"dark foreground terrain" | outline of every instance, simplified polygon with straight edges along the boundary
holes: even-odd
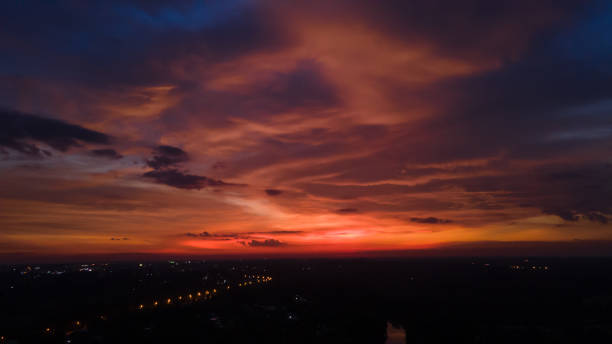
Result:
[[[0,274],[0,343],[386,343],[612,343],[612,260],[567,258],[456,259],[385,259],[301,260],[138,262],[133,263],[3,266]]]

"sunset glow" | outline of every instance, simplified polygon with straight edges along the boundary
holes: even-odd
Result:
[[[3,16],[0,53],[0,257],[95,255],[107,257],[135,254],[174,256],[255,256],[348,255],[437,250],[452,247],[481,247],[491,243],[604,243],[612,240],[612,121],[611,8],[607,2],[554,2],[424,1],[290,1],[228,1],[214,2],[101,2],[86,7],[70,1],[61,6],[9,0],[11,18]]]

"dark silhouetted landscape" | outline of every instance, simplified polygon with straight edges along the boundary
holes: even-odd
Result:
[[[6,266],[2,267],[1,314],[1,334],[5,343],[338,343],[602,343],[612,340],[612,261],[607,258],[539,258],[316,259],[301,260],[183,261],[133,263]]]

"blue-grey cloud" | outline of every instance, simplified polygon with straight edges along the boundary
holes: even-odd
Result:
[[[114,160],[121,159],[123,156],[113,149],[96,149],[89,151],[92,156],[110,159]]]
[[[214,187],[232,185],[219,180],[217,180],[203,176],[195,175],[183,172],[176,169],[165,169],[161,170],[155,170],[144,173],[143,177],[151,179],[155,182],[182,189],[195,189],[199,190],[206,187]]]
[[[282,247],[287,245],[287,244],[275,239],[267,239],[262,241],[260,240],[252,240],[248,242],[248,246],[253,247]]]
[[[413,217],[409,220],[412,222],[426,224],[445,224],[453,222],[450,220],[437,218],[435,217],[427,217],[423,218],[419,217]]]
[[[105,134],[76,125],[67,123],[62,121],[9,110],[0,110],[0,146],[28,155],[35,156],[50,155],[50,153],[39,147],[41,143],[59,151],[64,152],[73,147],[79,147],[86,143],[91,144],[108,144],[111,137]]]
[[[146,161],[148,166],[157,170],[158,169],[175,166],[180,163],[188,161],[189,157],[186,152],[181,149],[180,148],[166,145],[160,145],[154,149],[152,158]]]

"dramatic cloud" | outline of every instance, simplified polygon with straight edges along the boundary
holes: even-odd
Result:
[[[96,149],[90,151],[90,154],[97,157],[106,158],[114,160],[121,159],[123,156],[113,149]]]
[[[604,1],[423,1],[259,1],[153,2],[112,0],[102,3],[0,2],[0,109],[0,127],[0,240],[2,253],[34,251],[63,252],[171,252],[187,254],[258,254],[243,247],[285,247],[281,253],[310,254],[398,251],[416,248],[434,249],[451,243],[522,242],[535,243],[610,240],[612,212],[612,57],[612,5]],[[120,232],[131,238],[120,246],[107,240]],[[32,114],[51,114],[52,119]]]
[[[5,28],[3,51],[16,52],[24,58],[2,61],[9,64],[14,74],[26,75],[37,74],[31,67],[34,62],[40,62],[40,56],[31,54],[33,50],[45,53],[44,74],[51,79],[76,81],[83,86],[98,85],[105,87],[116,85],[142,85],[168,82],[169,73],[162,66],[172,64],[181,56],[191,56],[214,64],[246,54],[277,49],[291,43],[280,23],[268,17],[265,12],[239,0],[217,1],[198,3],[173,4],[160,2],[150,3],[139,1],[112,1],[103,4],[91,4],[87,6],[58,6],[43,2],[25,6],[10,3],[2,4],[1,18]],[[26,15],[31,21],[52,29],[32,34],[28,23],[15,19]],[[28,36],[30,44],[27,48],[11,37]],[[110,17],[117,26],[111,30],[107,24]],[[84,40],[66,39],[74,36],[77,31]],[[71,25],[60,25],[70,21]],[[93,46],[88,42],[97,42]]]
[[[252,232],[230,233],[216,233],[202,232],[197,234],[190,232],[185,233],[185,236],[207,240],[221,240],[244,239],[248,239],[252,237],[255,237],[271,235],[275,236],[278,235],[299,235],[305,233],[304,231],[279,230],[277,231],[264,231]]]
[[[280,241],[273,239],[267,239],[262,241],[256,240],[252,240],[248,242],[248,246],[253,247],[279,247],[286,246],[286,244]]]
[[[109,136],[105,134],[61,121],[8,110],[0,110],[0,145],[27,155],[40,156],[44,151],[36,143],[41,143],[59,151],[64,152],[73,147],[79,147],[82,143],[101,144],[108,144],[110,140]]]
[[[354,213],[358,212],[358,209],[354,208],[342,208],[337,210],[339,211],[337,212],[342,213]]]
[[[212,233],[212,234],[208,232],[202,232],[198,234],[190,233],[186,233],[186,236],[195,237],[197,237],[204,240],[228,240],[246,238],[246,236],[240,235],[242,234],[232,233],[216,233],[218,234]]]
[[[413,217],[409,220],[416,223],[431,224],[445,224],[453,222],[450,220],[441,219],[434,217],[418,218],[420,217]]]
[[[219,180],[211,179],[204,176],[201,176],[184,173],[175,169],[165,169],[163,170],[155,170],[144,173],[143,176],[153,180],[157,183],[183,189],[195,189],[199,190],[206,187],[215,186],[222,186],[231,185]]]
[[[182,189],[195,189],[199,190],[206,187],[215,186],[224,186],[231,185],[220,180],[216,180],[208,177],[190,174],[179,170],[174,167],[180,164],[189,161],[189,157],[186,152],[179,148],[165,145],[160,145],[154,151],[154,156],[146,162],[148,166],[155,170],[144,173],[143,177],[151,179],[158,183]]]
[[[523,192],[533,192],[530,203],[542,209],[543,213],[556,215],[567,221],[576,221],[583,219],[604,224],[608,224],[608,218],[612,216],[612,164],[580,166],[570,169],[564,168],[557,172],[541,176],[542,184]]]
[[[273,231],[253,232],[249,232],[249,234],[261,234],[280,235],[287,235],[300,234],[304,233],[304,231],[300,231],[284,230],[278,230],[277,231]]]
[[[266,189],[265,192],[270,196],[276,196],[282,194],[282,192],[281,190],[273,189]]]
[[[189,157],[186,152],[179,148],[165,145],[162,145],[155,148],[154,155],[151,159],[147,160],[147,165],[157,170],[169,167],[171,167],[189,160]]]

